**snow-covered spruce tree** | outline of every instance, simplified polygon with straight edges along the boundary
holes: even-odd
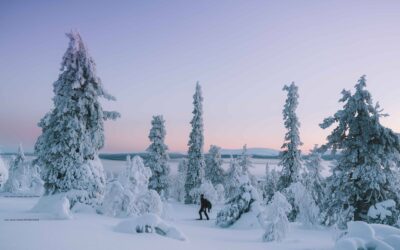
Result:
[[[40,177],[40,170],[38,166],[32,164],[32,162],[26,159],[22,146],[23,145],[19,145],[17,154],[10,163],[9,173],[7,181],[4,185],[3,190],[6,192],[17,194],[22,194],[41,195],[43,191],[43,182]]]
[[[239,191],[240,187],[240,180],[243,175],[243,172],[236,159],[235,159],[231,156],[229,169],[228,170],[225,176],[224,186],[225,190],[225,195],[228,200],[236,196]]]
[[[243,147],[241,154],[238,159],[238,162],[242,169],[243,173],[248,175],[250,179],[250,181],[253,186],[257,186],[258,185],[258,181],[256,177],[252,174],[250,172],[250,168],[253,168],[252,157],[252,156],[248,154],[247,150],[247,146],[246,143]]]
[[[183,159],[179,162],[178,166],[178,170],[177,175],[173,178],[171,178],[171,184],[173,195],[176,200],[180,202],[183,202],[185,197],[185,182],[187,173],[187,169],[188,163],[187,159]]]
[[[247,152],[247,146],[246,143],[243,147],[241,154],[238,159],[238,163],[241,167],[244,174],[248,174],[250,177],[250,173],[249,169],[253,167],[251,159],[251,154],[250,156]]]
[[[303,181],[306,188],[311,194],[315,202],[320,209],[322,209],[322,205],[325,194],[325,186],[324,179],[321,174],[322,168],[322,162],[321,153],[320,153],[317,145],[315,145],[313,150],[309,154],[307,159],[305,162],[306,171],[304,172]]]
[[[267,162],[265,172],[265,179],[260,183],[261,185],[260,189],[262,194],[263,202],[264,205],[268,204],[271,200],[275,193],[277,188],[277,184],[279,176],[276,170],[274,169],[270,170],[269,164]]]
[[[281,192],[276,192],[273,197],[271,201],[268,205],[266,209],[266,217],[267,221],[266,223],[262,223],[265,230],[265,232],[263,236],[263,240],[268,242],[273,241],[281,241],[285,238],[287,233],[289,229],[289,223],[287,215],[292,209],[290,203],[286,200],[285,196],[280,193]]]
[[[331,176],[328,180],[327,197],[325,205],[325,224],[331,225],[337,222],[342,218],[367,221],[367,214],[370,207],[385,200],[393,199],[399,207],[399,189],[395,186],[396,180],[395,168],[399,167],[399,156],[400,150],[399,137],[392,130],[381,125],[379,120],[383,113],[378,104],[373,104],[371,95],[366,89],[366,79],[363,75],[356,84],[354,95],[350,91],[342,90],[342,97],[339,101],[344,104],[342,109],[336,112],[332,117],[326,118],[320,126],[325,129],[337,124],[327,139],[327,143],[321,147],[323,151],[331,149],[333,153],[340,151],[339,158]]]
[[[298,88],[293,82],[289,85],[285,85],[283,90],[288,92],[286,102],[283,111],[284,125],[288,132],[285,135],[285,141],[281,148],[283,149],[280,155],[280,161],[279,165],[282,166],[282,170],[278,184],[278,190],[281,191],[286,188],[290,186],[290,184],[299,180],[299,174],[301,166],[301,152],[298,147],[302,145],[302,142],[300,141],[299,132],[299,128],[300,124],[298,118],[296,114],[296,110],[298,105]]]
[[[148,157],[145,162],[145,165],[151,169],[152,173],[149,183],[149,188],[157,191],[160,195],[162,194],[166,197],[168,197],[169,185],[168,179],[170,170],[168,163],[169,157],[167,153],[168,146],[164,143],[165,139],[166,132],[164,123],[166,122],[161,115],[157,116],[153,116],[152,125],[149,136],[151,143],[147,150],[148,154]]]
[[[249,212],[255,203],[258,211],[258,205],[259,197],[257,191],[250,183],[250,178],[246,175],[242,175],[239,181],[240,186],[239,191],[236,196],[227,201],[225,207],[220,210],[217,215],[216,224],[221,227],[228,227],[235,223],[243,214]]]
[[[108,184],[100,211],[105,214],[112,216],[122,217],[136,215],[141,215],[147,213],[153,213],[161,215],[162,211],[162,202],[160,197],[155,190],[149,190],[149,180],[152,174],[150,168],[144,166],[142,159],[138,156],[135,156],[132,160],[128,155],[126,163],[127,165],[123,172],[122,171],[118,177],[118,179]]]
[[[213,145],[211,145],[208,153],[205,157],[205,163],[206,161],[205,170],[205,179],[211,181],[213,185],[222,184],[224,181],[224,171],[222,167],[223,161],[221,157],[221,148],[217,146]]]
[[[203,114],[202,102],[203,100],[200,83],[196,83],[196,90],[193,99],[194,108],[193,112],[193,117],[191,121],[192,129],[190,134],[190,138],[188,144],[189,148],[188,153],[188,167],[187,174],[185,182],[185,204],[193,204],[196,202],[190,194],[191,190],[200,186],[204,177],[205,159],[204,161],[203,148],[204,141],[203,130],[203,120],[202,116]]]
[[[35,145],[36,163],[42,168],[42,176],[45,183],[45,196],[70,191],[68,197],[71,207],[78,201],[90,204],[98,203],[102,199],[105,189],[105,177],[102,164],[98,157],[98,151],[104,146],[104,128],[103,121],[109,119],[117,119],[119,113],[103,111],[100,101],[101,97],[111,100],[116,100],[104,90],[102,82],[96,75],[95,64],[77,31],[66,34],[70,40],[69,46],[62,59],[61,72],[58,79],[53,85],[55,95],[53,99],[54,108],[41,119],[39,126],[43,130]]]
[[[284,150],[280,154],[280,160],[279,164],[282,168],[276,189],[284,194],[293,208],[288,217],[290,221],[295,221],[299,209],[294,205],[294,198],[287,189],[291,184],[300,181],[301,157],[301,152],[299,148],[302,144],[299,135],[299,128],[300,124],[296,112],[298,104],[298,88],[293,82],[289,85],[285,85],[283,90],[287,92],[287,97],[283,111],[284,125],[287,130],[284,143],[281,148]]]

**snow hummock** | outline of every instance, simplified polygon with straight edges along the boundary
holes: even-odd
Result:
[[[400,243],[400,230],[390,226],[384,225],[380,225],[368,224],[364,222],[360,221],[351,221],[347,223],[348,231],[346,235],[342,238],[338,240],[335,246],[335,250],[357,250],[362,249],[385,250],[395,250],[399,249]]]
[[[185,241],[187,240],[186,236],[179,230],[175,227],[168,224],[163,221],[158,215],[149,213],[122,221],[115,227],[115,231],[125,233],[129,233],[133,234],[140,233],[155,233],[160,235],[178,240]]]
[[[72,215],[70,209],[70,203],[66,193],[57,193],[59,194],[51,195],[46,195],[41,197],[38,202],[31,210],[31,212],[36,213],[42,213],[48,215],[53,219],[72,219]]]

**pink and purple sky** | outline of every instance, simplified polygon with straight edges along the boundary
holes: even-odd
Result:
[[[64,33],[76,28],[81,34],[97,64],[98,73],[107,89],[117,97],[117,102],[104,103],[105,108],[119,111],[123,116],[117,122],[106,122],[106,145],[103,152],[122,152],[143,150],[149,145],[148,136],[152,114],[163,114],[166,120],[167,136],[166,141],[171,151],[186,151],[191,119],[192,99],[196,81],[202,85],[204,98],[205,151],[211,143],[226,148],[239,148],[246,143],[251,147],[280,148],[285,133],[281,113],[285,98],[282,86],[294,80],[299,86],[300,95],[298,113],[301,124],[302,149],[307,151],[315,144],[323,144],[328,133],[317,126],[326,117],[333,114],[339,107],[340,90],[351,89],[361,75],[367,74],[367,88],[390,116],[381,120],[385,125],[400,133],[400,1],[212,1],[16,1],[6,0],[0,2],[0,141],[1,151],[13,151],[20,142],[30,152],[40,132],[36,123],[52,106],[52,83],[57,79],[62,56],[69,43]]]

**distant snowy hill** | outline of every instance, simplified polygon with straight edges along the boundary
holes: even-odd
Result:
[[[275,158],[279,155],[279,151],[277,150],[265,148],[248,148],[247,150],[249,155],[251,155],[255,158]],[[101,159],[116,160],[125,160],[127,156],[128,155],[133,156],[138,155],[142,157],[142,158],[146,158],[147,156],[147,152],[133,152],[131,153],[101,153],[100,156]],[[221,155],[225,158],[229,158],[231,154],[232,155],[240,155],[242,151],[242,149],[221,149]],[[171,159],[179,159],[187,156],[186,153],[176,152],[169,152],[169,155]]]
[[[277,156],[279,155],[279,151],[274,149],[264,148],[248,148],[247,151],[249,155],[266,156]],[[241,154],[242,150],[243,149],[221,149],[221,154],[224,155],[237,155]]]

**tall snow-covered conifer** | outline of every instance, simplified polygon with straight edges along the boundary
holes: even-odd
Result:
[[[169,168],[168,161],[169,158],[167,152],[168,147],[164,142],[166,133],[163,116],[159,115],[157,116],[153,116],[152,125],[149,136],[151,143],[147,150],[148,154],[148,157],[145,162],[145,165],[151,169],[152,173],[149,182],[149,188],[157,191],[160,195],[162,194],[167,196],[168,194],[169,179],[168,178],[170,170]]]
[[[203,131],[203,112],[202,103],[203,99],[202,94],[200,83],[196,83],[196,90],[193,99],[194,110],[193,111],[193,117],[191,121],[192,129],[189,140],[188,144],[189,148],[188,153],[188,166],[187,175],[185,183],[185,204],[191,204],[195,203],[192,196],[190,195],[190,191],[194,188],[198,188],[201,184],[204,177],[204,173],[205,163],[203,151],[204,140]]]
[[[283,149],[280,155],[280,163],[279,163],[282,167],[281,175],[278,184],[278,191],[281,191],[286,188],[290,186],[290,184],[299,181],[299,173],[301,166],[301,152],[298,147],[302,145],[302,142],[300,141],[299,132],[299,128],[300,124],[298,118],[296,114],[296,110],[298,105],[298,88],[293,82],[289,85],[285,85],[283,89],[285,91],[287,91],[287,98],[284,107],[283,111],[284,125],[288,132],[285,135],[285,141],[281,148]]]
[[[348,220],[367,220],[367,213],[369,208],[379,202],[392,199],[399,205],[399,189],[395,185],[397,176],[394,172],[399,165],[400,144],[398,135],[390,129],[380,125],[381,110],[378,104],[374,105],[370,94],[366,89],[366,79],[363,75],[356,84],[354,94],[346,90],[342,90],[342,98],[338,101],[344,104],[342,109],[338,111],[331,117],[326,118],[320,126],[325,129],[335,124],[338,124],[327,138],[327,143],[321,147],[324,151],[330,149],[334,152],[340,151],[338,162],[333,169],[333,174],[329,177],[325,213],[325,224],[344,223]]]
[[[102,198],[105,188],[105,178],[103,168],[98,156],[98,151],[104,146],[104,131],[103,120],[118,118],[119,113],[103,111],[100,101],[101,97],[111,100],[116,100],[104,90],[101,80],[96,76],[95,64],[81,38],[77,32],[71,32],[66,35],[70,39],[69,46],[62,59],[61,72],[57,81],[53,83],[55,97],[53,98],[54,108],[42,118],[38,126],[43,130],[35,145],[36,162],[42,169],[42,174],[47,195],[75,190],[78,195],[73,198],[69,194],[71,206],[77,201],[85,202],[90,204],[98,202]]]
[[[206,160],[205,175],[205,179],[209,180],[211,181],[213,185],[221,184],[224,183],[224,171],[222,168],[223,161],[221,157],[221,148],[217,146],[213,145],[211,145],[208,154],[205,156]]]

